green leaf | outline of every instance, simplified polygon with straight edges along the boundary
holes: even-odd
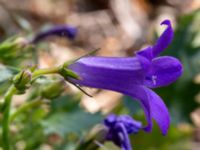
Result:
[[[41,123],[44,128],[44,133],[48,135],[48,134],[52,134],[55,133],[63,137],[70,133],[74,133],[78,135],[84,131],[85,131],[91,128],[96,124],[101,122],[102,120],[102,115],[101,117],[100,113],[92,114],[79,110],[70,113],[62,112],[57,113],[52,115],[47,119],[41,122]]]
[[[67,94],[62,96],[61,96],[52,100],[50,107],[51,107],[51,113],[53,114],[59,112],[69,112],[76,111],[80,109],[79,104],[80,96],[78,95]]]
[[[4,81],[9,79],[13,76],[14,72],[10,69],[5,67],[5,66],[0,65],[0,82],[4,82]]]

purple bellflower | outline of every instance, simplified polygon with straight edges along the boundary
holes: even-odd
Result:
[[[77,33],[77,28],[67,25],[58,25],[56,26],[55,26],[45,31],[38,33],[31,42],[31,43],[35,43],[34,44],[39,42],[50,36],[55,36],[66,37],[72,40],[74,39]]]
[[[166,135],[170,124],[170,118],[168,110],[166,106],[160,97],[153,91],[149,88],[155,88],[159,87],[166,86],[172,83],[180,77],[182,73],[182,66],[178,59],[170,56],[166,56],[156,57],[165,49],[166,49],[171,42],[173,38],[173,30],[171,24],[169,20],[164,20],[160,25],[166,25],[167,27],[155,44],[137,52],[135,57],[98,57],[92,56],[88,57],[84,57],[75,62],[68,67],[80,76],[81,80],[71,79],[71,83],[72,82],[81,86],[86,86],[90,87],[110,90],[122,93],[130,96],[137,100],[141,105],[144,110],[147,122],[147,125],[143,128],[146,132],[150,132],[152,130],[153,118],[157,123],[163,135]]]
[[[128,135],[131,134],[136,134],[142,127],[142,126],[141,122],[136,121],[129,116],[127,115],[123,115],[117,116],[113,114],[111,114],[104,119],[104,124],[106,128],[107,131],[106,136],[106,140],[108,140],[114,142],[117,146],[121,147],[122,150],[132,150],[132,145],[131,147],[130,141]]]

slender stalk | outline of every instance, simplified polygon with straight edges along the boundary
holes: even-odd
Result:
[[[37,77],[41,75],[48,74],[58,73],[60,68],[58,67],[54,67],[56,68],[41,69],[37,69],[39,70],[34,71],[32,76],[33,78]]]
[[[3,132],[2,136],[3,142],[3,149],[6,150],[10,150],[10,146],[9,133],[9,119],[10,111],[11,101],[13,96],[17,90],[14,86],[15,85],[11,85],[7,92],[6,93],[4,97],[4,110],[3,115],[2,126]]]
[[[26,103],[18,108],[10,117],[10,122],[12,122],[19,114],[28,110],[31,108],[38,106],[43,103],[41,99],[36,99],[38,100],[34,100]]]

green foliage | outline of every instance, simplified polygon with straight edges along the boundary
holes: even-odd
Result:
[[[74,133],[78,135],[80,135],[84,133],[90,129],[96,124],[101,122],[103,118],[103,116],[99,113],[92,114],[87,112],[86,112],[79,107],[78,102],[78,98],[80,97],[70,95],[66,95],[57,98],[52,101],[51,106],[51,111],[46,119],[41,122],[42,125],[44,129],[44,131],[46,135],[53,134],[57,134],[63,137],[70,133]]]
[[[80,136],[80,134],[87,131],[96,124],[102,121],[102,116],[99,114],[93,114],[87,113],[83,111],[80,110],[78,111],[67,113],[62,112],[54,114],[50,117],[49,118],[42,121],[42,126],[43,124],[45,134],[51,134],[55,133],[61,135],[59,136],[65,137],[67,134],[72,133],[76,134]]]
[[[12,75],[13,77],[13,72],[8,68],[7,68],[4,66],[0,66],[0,83],[1,83],[7,80],[11,79]]]

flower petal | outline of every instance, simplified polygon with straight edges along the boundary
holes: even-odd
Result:
[[[147,125],[144,129],[145,131],[150,132],[152,129],[152,119],[154,118],[158,124],[164,136],[166,134],[169,127],[169,114],[167,109],[161,98],[152,91],[149,89],[145,87],[137,85],[131,85],[127,83],[128,84],[123,85],[119,86],[121,85],[110,84],[110,86],[107,86],[102,84],[101,86],[96,84],[91,85],[93,84],[87,85],[89,84],[87,81],[86,86],[97,88],[105,89],[114,91],[122,93],[134,97],[132,98],[136,98],[139,103],[140,103],[144,110],[146,118],[148,124]],[[80,84],[82,85],[85,83],[83,82]],[[126,86],[126,88],[123,87]]]
[[[85,57],[87,58],[82,58],[73,64],[68,67],[79,75],[83,80],[69,79],[73,82],[80,85],[85,86],[96,88],[105,89],[114,91],[119,92],[131,96],[136,99],[140,103],[144,110],[146,118],[148,124],[144,129],[145,131],[150,132],[152,128],[152,119],[155,119],[164,135],[166,134],[169,126],[169,114],[167,109],[161,98],[152,91],[143,85],[144,73],[141,66],[138,62],[138,58],[120,58],[94,57]],[[145,81],[147,85],[151,87],[162,86],[170,83],[177,79],[180,75],[182,71],[182,68],[179,61],[172,57],[165,56],[153,59],[149,67],[150,68],[146,75],[147,77],[149,76],[156,75],[157,77],[155,86],[152,81],[150,82]]]
[[[86,58],[82,58],[73,64],[69,66],[69,68],[79,75],[82,79],[83,80],[74,80],[75,84],[76,82],[81,85],[94,87],[99,88],[103,88],[107,87],[108,89],[114,87],[111,85],[120,86],[121,86],[126,89],[126,84],[127,82],[133,84],[142,84],[144,80],[143,71],[141,66],[137,58],[130,58],[132,57],[122,58],[102,57],[84,57]]]
[[[133,133],[134,134],[138,132],[142,127],[142,126],[141,122],[134,120],[131,116],[127,115],[123,115],[117,116],[114,114],[109,114],[104,120],[104,124],[106,128],[107,131],[106,136],[106,140],[108,140],[113,141],[116,145],[120,146],[122,150],[130,150],[132,149],[131,146],[128,135]]]
[[[152,119],[156,119],[155,120],[160,128],[161,131],[163,135],[166,135],[170,124],[170,118],[168,110],[161,98],[154,92],[146,87],[138,86],[136,87],[135,87],[128,91],[127,91],[123,93],[131,96],[134,98],[136,98],[139,103],[140,103],[144,110],[146,118],[148,124],[147,125],[144,129],[145,131],[149,132],[152,130],[152,126],[153,124]]]
[[[154,118],[161,130],[163,135],[166,135],[169,127],[170,125],[170,116],[167,108],[163,101],[156,93],[151,90],[147,88],[145,88],[145,90],[148,95],[148,99],[150,106],[152,118]]]
[[[147,47],[141,50],[137,51],[136,52],[136,57],[140,58],[138,59],[142,59],[141,61],[143,62],[144,60],[143,59],[148,59],[146,60],[151,61],[153,58],[152,47],[150,46],[148,47]]]
[[[137,87],[137,92],[133,92],[129,94],[131,96],[137,99],[138,99],[144,110],[145,114],[148,124],[144,129],[145,131],[150,132],[152,128],[153,122],[152,124],[152,119],[155,119],[163,135],[166,135],[170,124],[170,116],[168,110],[166,106],[162,100],[156,93],[149,89],[145,87]]]
[[[167,48],[172,41],[174,34],[173,30],[171,26],[171,24],[169,20],[165,20],[160,24],[163,25],[167,25],[167,28],[165,30],[156,42],[156,44],[152,46],[146,47],[146,48],[136,52],[137,57],[138,56],[142,56],[148,59],[149,60],[151,60],[157,56],[164,50]]]
[[[145,128],[145,131],[151,131],[152,127],[152,119],[154,118],[158,124],[161,129],[162,133],[165,134],[168,128],[169,124],[169,115],[167,109],[162,101],[159,96],[158,96],[152,91],[145,87],[140,83],[143,77],[143,75],[136,59],[134,58],[118,58],[120,59],[112,58],[106,58],[93,57],[89,58],[83,58],[69,67],[82,78],[82,80],[70,79],[73,82],[80,85],[85,86],[96,88],[111,90],[125,94],[137,99],[140,103],[144,110],[145,114],[148,124]],[[126,63],[125,69],[122,64]]]
[[[172,83],[180,77],[182,73],[183,69],[181,64],[179,60],[173,57],[167,56],[162,56],[164,57],[159,57],[152,60],[151,66],[149,70],[146,74],[146,76],[145,85],[151,88],[153,88],[160,87],[168,85]]]
[[[160,37],[157,41],[155,45],[152,47],[153,51],[153,57],[155,57],[160,54],[163,50],[167,48],[172,41],[174,34],[171,24],[169,20],[165,20],[160,24],[163,25],[167,25],[167,27]]]
[[[117,122],[119,122],[123,123],[128,133],[129,134],[133,134],[131,133],[135,134],[139,132],[138,131],[142,128],[142,123],[139,121],[134,120],[131,116],[127,115],[121,115],[117,118]]]
[[[118,134],[117,135],[120,142],[119,146],[120,146],[122,150],[132,150],[132,149],[129,138],[128,133],[126,130],[126,129],[123,123],[118,123],[117,125],[116,123],[115,130],[119,131],[118,132]]]
[[[131,84],[129,84],[125,82],[116,82],[115,80],[113,81],[110,77],[110,80],[106,80],[106,81],[103,79],[98,81],[90,78],[90,80],[78,80],[72,79],[72,83],[73,82],[80,85],[84,86],[88,86],[88,87],[104,89],[115,91],[121,93],[131,96],[134,98],[136,98],[141,105],[143,107],[148,124],[145,128],[145,131],[150,132],[152,128],[152,120],[150,106],[148,99],[148,96],[147,96],[145,91],[144,91],[142,86]]]

